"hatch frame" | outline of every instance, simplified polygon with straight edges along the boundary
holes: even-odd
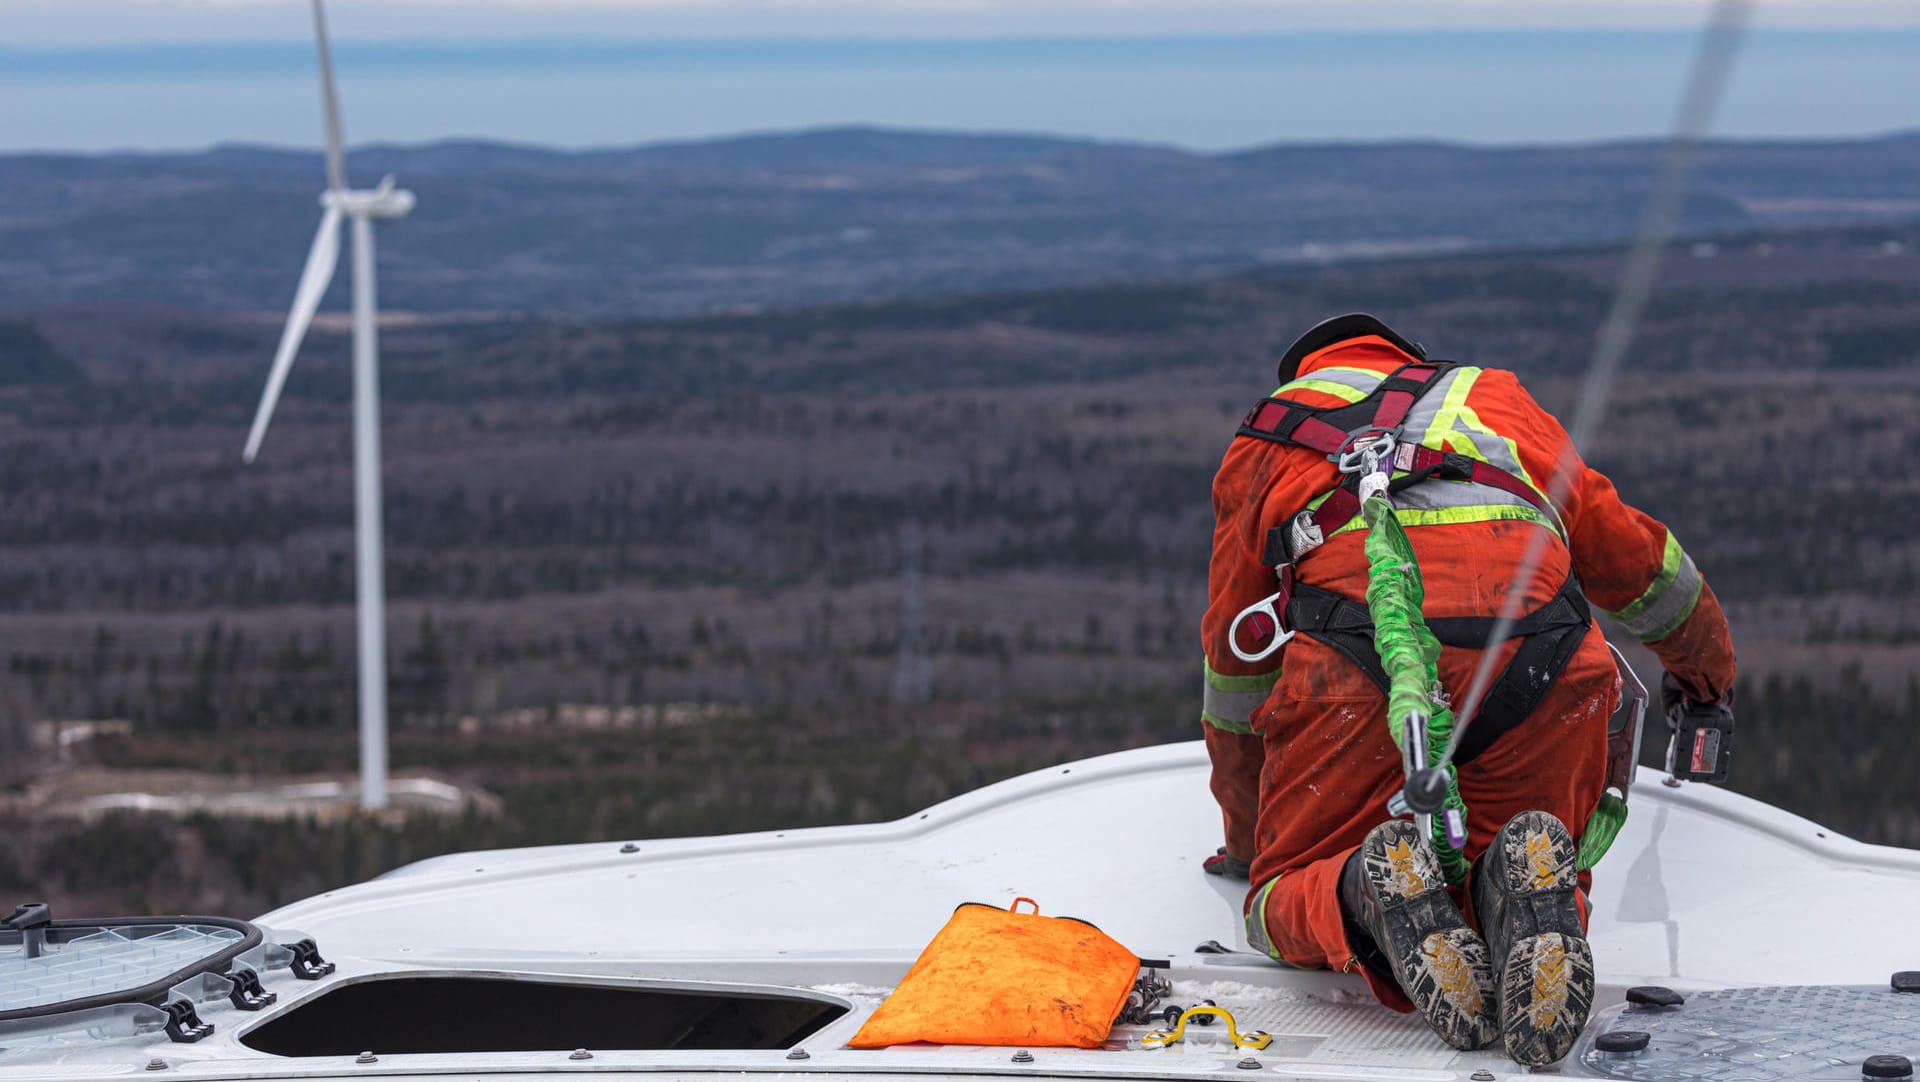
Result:
[[[100,1007],[126,1003],[161,1005],[175,985],[204,973],[224,974],[234,959],[265,942],[265,933],[253,922],[223,917],[184,915],[161,917],[58,919],[36,926],[49,934],[61,931],[99,931],[118,928],[201,925],[225,928],[241,932],[240,940],[152,982],[132,988],[32,1006],[0,1011],[0,1022],[49,1017]],[[0,929],[0,945],[25,944],[26,930]]]
[[[863,1015],[861,1004],[847,996],[807,986],[733,980],[711,980],[555,972],[492,967],[472,968],[437,966],[379,970],[340,976],[312,989],[310,993],[232,1025],[230,1039],[252,1052],[285,1063],[316,1058],[265,1050],[251,1043],[257,1032],[286,1022],[326,998],[372,984],[405,983],[424,979],[457,980],[505,984],[564,986],[611,992],[654,993],[683,993],[721,998],[766,999],[809,1002],[838,1012],[815,1027],[802,1041]],[[449,1051],[393,1054],[408,1055],[477,1056],[564,1051],[560,1049],[522,1049],[506,1051]],[[652,1055],[690,1051],[681,1049],[622,1048],[609,1045],[599,1051]],[[784,1050],[795,1045],[783,1045],[776,1049],[701,1049],[692,1051],[759,1052]]]

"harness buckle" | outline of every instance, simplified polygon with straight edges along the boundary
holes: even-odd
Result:
[[[1397,439],[1394,430],[1370,428],[1348,434],[1334,460],[1340,471],[1355,478],[1355,491],[1362,504],[1373,496],[1387,492],[1390,486],[1390,472],[1396,457]]]
[[[1468,455],[1450,451],[1444,453],[1435,475],[1438,479],[1452,481],[1463,481],[1472,479],[1476,461]]]
[[[1394,430],[1367,428],[1349,433],[1339,450],[1328,456],[1342,474],[1365,474],[1379,472],[1382,461],[1392,464],[1398,443]]]
[[[1296,514],[1285,529],[1285,548],[1289,563],[1297,562],[1307,554],[1325,543],[1325,533],[1315,520],[1313,511],[1303,510]]]

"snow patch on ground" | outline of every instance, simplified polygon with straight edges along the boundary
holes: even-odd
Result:
[[[826,984],[807,986],[813,991],[850,999],[866,999],[881,1000],[892,994],[893,988],[884,986],[874,986],[852,983],[843,984]]]
[[[1181,980],[1172,982],[1172,994],[1167,1001],[1189,1006],[1210,998],[1217,1004],[1231,1008],[1234,1002],[1258,1001],[1264,1004],[1316,1002],[1316,998],[1301,990],[1280,988],[1229,981],[1200,981]]]

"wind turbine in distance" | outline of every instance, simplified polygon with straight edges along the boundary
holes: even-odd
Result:
[[[377,321],[373,221],[406,216],[414,207],[415,197],[388,177],[374,190],[347,188],[342,130],[321,0],[312,0],[323,99],[327,188],[319,199],[324,209],[243,455],[245,462],[254,461],[295,356],[338,264],[341,219],[350,219],[353,227],[352,295],[355,499],[361,787],[361,807],[378,810],[387,804],[387,710],[380,439],[379,434]]]

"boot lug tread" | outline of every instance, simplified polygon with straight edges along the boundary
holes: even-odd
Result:
[[[1397,819],[1375,829],[1362,846],[1361,857],[1371,915],[1370,930],[1392,967],[1394,979],[1435,1033],[1454,1048],[1469,1049],[1485,1048],[1502,1040],[1493,1009],[1495,1001],[1495,972],[1485,944],[1469,925],[1448,894],[1439,865],[1411,823]],[[1399,885],[1405,878],[1394,875],[1393,856],[1399,855],[1403,872],[1410,866],[1420,887],[1411,893],[1402,892]]]
[[[1513,818],[1497,835],[1487,855],[1499,863],[1484,885],[1475,883],[1475,903],[1495,959],[1500,1027],[1508,1055],[1526,1066],[1546,1066],[1568,1055],[1589,1017],[1594,991],[1593,957],[1578,913],[1576,847],[1564,824],[1543,812],[1526,812]]]

